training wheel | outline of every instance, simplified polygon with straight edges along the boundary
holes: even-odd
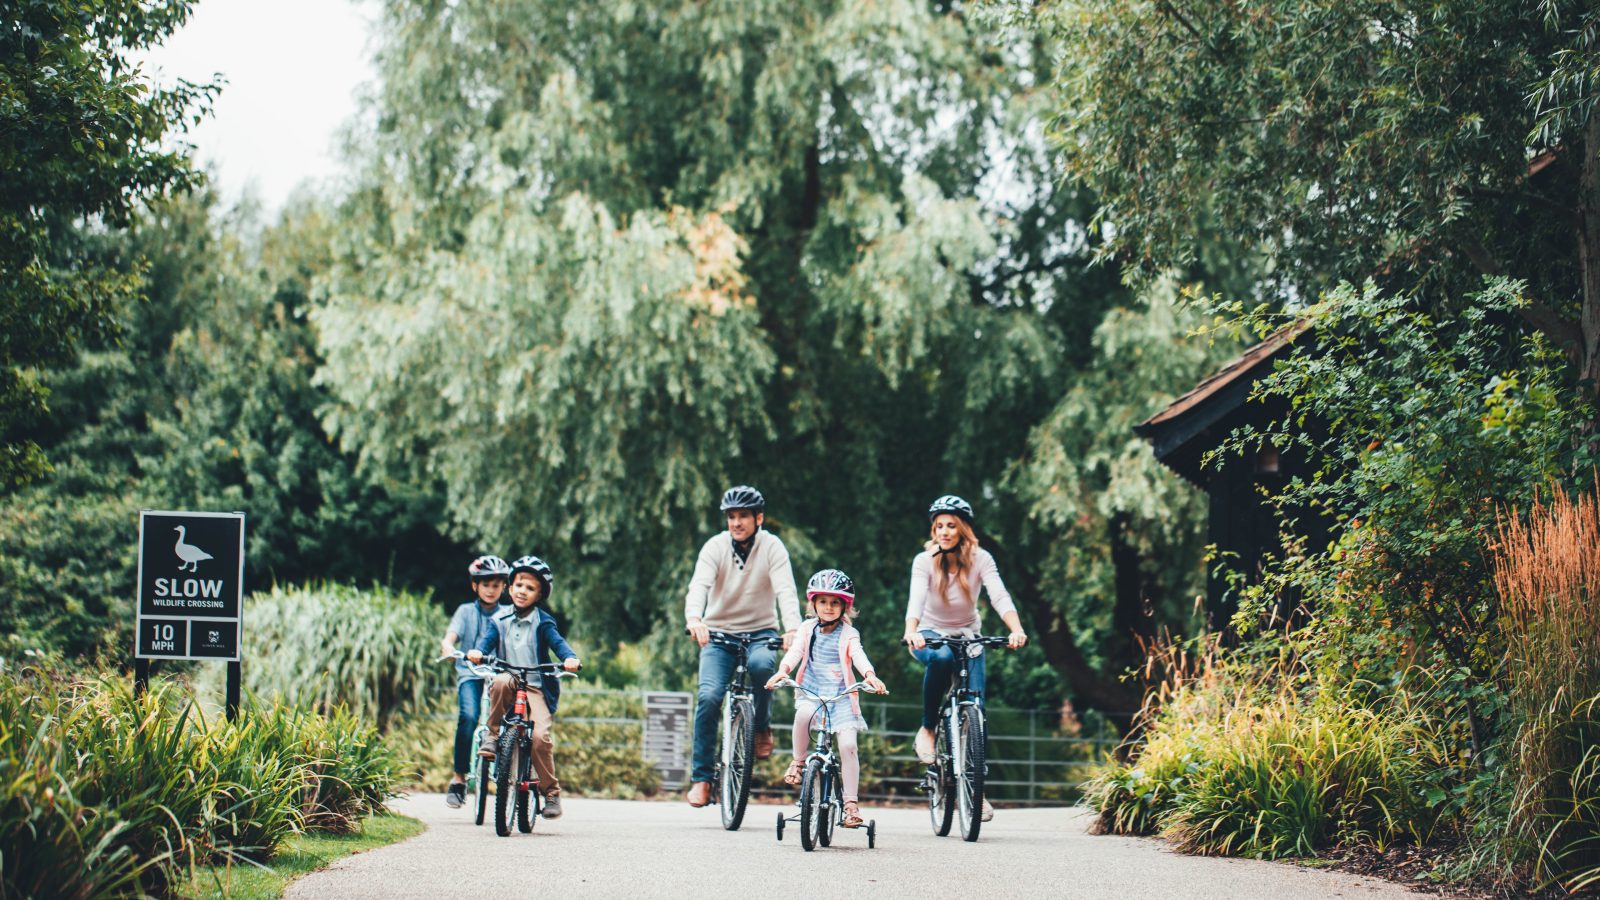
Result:
[[[868,845],[869,849],[875,848],[875,820],[869,820],[867,824],[867,831]]]
[[[784,832],[786,819],[782,811],[777,814],[776,832],[777,840],[782,841]]]

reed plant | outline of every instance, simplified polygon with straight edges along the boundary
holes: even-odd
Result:
[[[1516,727],[1505,772],[1511,787],[1510,827],[1503,832],[1503,855],[1517,876],[1541,884],[1554,883],[1573,891],[1600,885],[1600,651],[1600,484],[1597,480],[1594,492],[1574,495],[1558,488],[1548,500],[1535,503],[1524,515],[1513,509],[1502,514],[1493,562],[1495,581],[1505,610],[1510,711]]]
[[[380,733],[389,731],[391,717],[411,708],[423,706],[442,693],[453,695],[454,668],[437,662],[440,639],[448,624],[443,612],[420,595],[377,587],[364,589],[338,584],[318,584],[254,593],[249,602],[250,625],[242,652],[252,661],[244,670],[245,686],[252,693],[328,714],[341,707],[376,724]]]

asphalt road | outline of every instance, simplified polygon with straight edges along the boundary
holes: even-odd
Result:
[[[724,832],[715,807],[694,810],[681,802],[634,802],[566,798],[564,818],[538,821],[531,834],[497,838],[491,825],[473,826],[468,808],[449,810],[439,794],[411,795],[392,804],[397,811],[424,820],[429,830],[413,839],[344,859],[289,886],[287,898],[429,898],[459,897],[624,898],[750,896],[844,900],[885,897],[1194,898],[1386,898],[1418,895],[1383,881],[1280,863],[1186,856],[1153,839],[1089,836],[1087,813],[1073,809],[999,810],[975,844],[932,835],[925,809],[863,809],[863,816],[877,820],[877,848],[867,849],[865,831],[837,831],[832,847],[805,853],[792,823],[780,843],[774,834],[778,806],[751,804],[741,831]]]

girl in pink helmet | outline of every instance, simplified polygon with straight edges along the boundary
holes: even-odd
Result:
[[[854,586],[850,578],[838,569],[825,569],[812,576],[807,587],[809,618],[799,627],[793,642],[766,687],[772,689],[791,672],[796,672],[795,681],[808,691],[826,697],[841,693],[850,681],[852,667],[875,692],[888,693],[863,649],[860,634],[851,623],[854,613]],[[860,767],[857,734],[867,728],[856,694],[851,694],[849,707],[836,703],[831,713],[831,724],[841,764],[844,806],[841,827],[854,828],[862,823],[858,802]],[[811,731],[827,728],[827,718],[821,714],[817,700],[797,691],[794,727],[794,758],[783,780],[789,785],[799,785]]]

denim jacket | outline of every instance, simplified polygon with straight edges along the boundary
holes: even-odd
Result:
[[[560,633],[553,616],[541,609],[536,608],[533,613],[539,619],[536,629],[537,658],[540,663],[558,662],[577,657]],[[476,649],[481,653],[502,659],[506,656],[501,634],[500,623],[508,621],[515,615],[514,607],[507,607],[492,618]],[[559,697],[559,678],[552,673],[541,673],[541,689],[550,713],[555,714]],[[552,650],[556,656],[552,660]]]

